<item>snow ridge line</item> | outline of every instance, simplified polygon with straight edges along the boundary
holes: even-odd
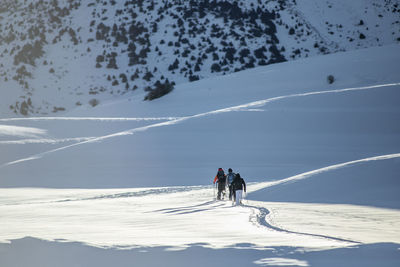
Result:
[[[15,145],[34,144],[53,144],[69,142],[80,142],[89,140],[94,138],[96,137],[74,137],[76,138],[72,138],[52,139],[24,139],[20,140],[4,141],[0,141],[0,145]]]
[[[52,153],[87,143],[99,142],[110,138],[128,135],[131,135],[135,133],[145,131],[149,129],[158,127],[174,125],[189,119],[197,118],[212,115],[236,111],[241,111],[249,109],[247,108],[259,107],[263,106],[267,103],[289,98],[315,95],[333,93],[341,93],[351,91],[357,91],[371,89],[390,87],[396,86],[400,86],[400,82],[395,83],[381,84],[376,85],[350,88],[329,90],[323,91],[316,91],[304,93],[300,93],[274,97],[262,100],[252,102],[245,104],[235,106],[202,113],[196,114],[191,116],[179,117],[173,120],[149,125],[131,129],[103,136],[92,138],[88,140],[80,142],[66,146],[47,151],[25,158],[13,161],[0,165],[0,168],[16,164],[23,162],[41,158],[46,155]]]
[[[317,30],[317,28],[312,25],[307,19],[306,21],[306,17],[297,7],[296,9],[296,4],[291,3],[288,1],[285,3],[289,6],[288,11],[299,18],[302,22],[302,23],[306,24],[308,28],[312,29],[313,31],[324,43],[332,48],[340,51],[340,47],[338,43],[331,40],[329,40],[321,34],[321,32]]]
[[[115,122],[124,121],[149,121],[170,120],[175,120],[181,117],[31,117],[29,118],[6,118],[0,119],[0,122],[22,121],[45,121],[54,120],[75,121],[99,121],[110,122],[117,121]]]
[[[320,238],[329,239],[331,240],[343,242],[355,244],[361,244],[361,243],[357,241],[351,240],[325,235],[308,233],[303,232],[299,232],[288,230],[275,226],[268,222],[266,218],[270,213],[270,212],[267,208],[255,206],[248,205],[244,205],[244,207],[248,207],[259,212],[256,212],[256,219],[258,224],[260,225],[276,231],[291,234],[303,235]]]

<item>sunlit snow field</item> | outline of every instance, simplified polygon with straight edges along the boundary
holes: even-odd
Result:
[[[85,263],[92,266],[162,266],[285,266],[398,266],[400,262],[400,200],[399,196],[400,145],[400,47],[395,45],[320,57],[269,66],[179,86],[164,98],[151,102],[132,99],[114,101],[89,109],[82,107],[60,117],[46,118],[0,118],[0,266],[71,266]],[[215,190],[211,184],[218,167],[232,168],[244,177],[249,187],[242,206],[232,206],[231,201],[215,201]],[[336,82],[329,85],[325,79],[329,73],[335,76]]]

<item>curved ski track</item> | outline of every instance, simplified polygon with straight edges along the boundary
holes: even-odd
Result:
[[[299,232],[287,230],[277,226],[275,226],[269,222],[266,219],[270,212],[267,208],[257,206],[245,205],[243,206],[246,207],[253,209],[253,211],[255,215],[255,221],[256,219],[258,225],[280,232],[291,234],[303,235],[320,238],[328,239],[338,241],[355,244],[360,244],[360,242],[355,241],[331,236],[318,234],[314,234],[303,232]],[[253,219],[250,216],[250,221],[254,222],[255,223]]]

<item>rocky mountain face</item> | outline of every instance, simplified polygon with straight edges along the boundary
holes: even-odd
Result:
[[[67,110],[80,105],[96,106],[100,102],[112,96],[144,97],[148,101],[170,92],[176,83],[183,83],[266,65],[317,55],[400,42],[400,1],[364,0],[349,1],[251,0],[236,1],[220,0],[119,0],[46,0],[3,0],[0,5],[0,112],[4,115],[44,115]]]

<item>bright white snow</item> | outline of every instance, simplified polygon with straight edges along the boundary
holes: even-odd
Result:
[[[4,136],[23,137],[39,137],[46,134],[46,130],[30,127],[13,126],[5,125],[0,125],[0,136]]]
[[[134,264],[142,266],[302,266],[398,266],[400,261],[399,246],[400,208],[398,175],[400,163],[400,126],[398,122],[400,111],[400,46],[387,46],[269,66],[179,86],[168,96],[152,102],[143,102],[132,99],[112,102],[89,109],[81,107],[61,118],[18,119],[4,118],[0,122],[4,133],[0,145],[0,265],[67,266],[82,264],[93,266],[130,266]],[[243,176],[248,184],[248,193],[243,206],[235,207],[228,201],[215,202],[211,183],[218,167],[232,168]],[[326,81],[327,74],[335,75],[336,82],[330,86]],[[20,253],[36,257],[14,257]]]

